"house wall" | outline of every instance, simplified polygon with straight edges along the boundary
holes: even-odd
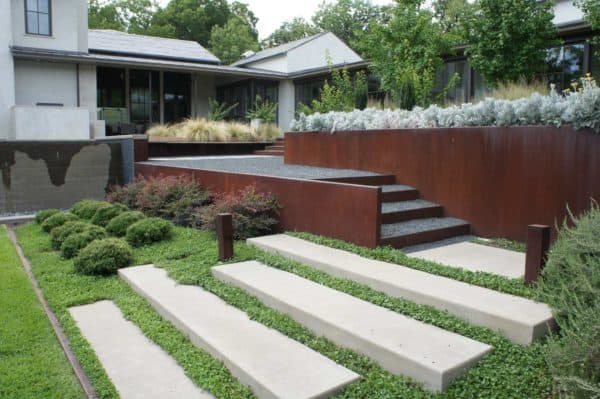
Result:
[[[294,118],[295,108],[295,87],[292,80],[285,80],[281,81],[280,80],[278,98],[279,98],[278,109],[278,124],[281,130],[285,131],[289,130],[290,124]]]
[[[275,57],[269,58],[252,63],[247,65],[249,67],[259,69],[274,71],[286,73],[289,72],[288,60],[285,55],[281,55]]]
[[[329,56],[332,64],[353,63],[363,61],[360,57],[341,40],[331,33],[327,33],[311,41],[304,45],[289,51],[287,56],[288,62],[288,72],[294,72],[321,67],[326,67],[328,63],[327,57]]]
[[[583,19],[583,12],[576,6],[572,0],[556,0],[554,8],[554,18],[553,22],[556,26],[567,25],[567,24],[581,22]]]
[[[0,88],[0,140],[7,139],[10,137],[12,107],[15,102],[14,73],[14,67],[12,55],[9,47],[12,43],[12,24],[10,6],[7,2],[3,1],[0,4]]]
[[[14,45],[17,46],[76,52],[88,53],[87,32],[87,26],[88,22],[87,11],[87,1],[79,0],[51,0],[52,35],[50,37],[33,35],[27,34],[25,27],[25,0],[10,0],[12,10],[13,22],[12,28]]]
[[[37,141],[60,140],[86,140],[90,138],[90,118],[88,109],[77,107],[41,107],[22,105],[13,106],[13,131],[15,135],[12,139],[18,140]]]
[[[197,117],[208,117],[209,108],[208,99],[211,98],[216,98],[216,86],[215,77],[212,75],[192,74],[192,116]]]
[[[61,104],[66,107],[77,107],[77,68],[75,64],[70,64],[30,61],[26,60],[15,60],[15,78],[16,100],[16,105],[35,105],[38,103],[56,103]]]

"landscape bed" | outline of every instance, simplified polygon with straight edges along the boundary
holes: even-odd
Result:
[[[444,312],[388,296],[356,283],[332,277],[308,267],[268,254],[239,242],[235,243],[235,262],[256,259],[273,267],[290,272],[394,311],[494,346],[494,351],[452,384],[446,393],[437,395],[427,392],[406,378],[392,375],[367,358],[349,350],[340,348],[326,339],[317,336],[288,317],[263,305],[255,298],[214,278],[209,269],[217,264],[217,242],[211,233],[176,226],[172,240],[133,249],[134,264],[153,263],[166,269],[171,277],[182,283],[199,285],[246,312],[254,319],[285,334],[358,373],[364,377],[336,396],[344,398],[435,397],[451,398],[504,397],[509,398],[548,397],[551,391],[551,379],[542,354],[544,343],[536,343],[528,347],[513,344],[507,339],[487,329],[472,326]],[[116,397],[116,393],[95,355],[76,327],[67,310],[71,306],[90,303],[103,299],[113,300],[123,312],[125,317],[139,326],[143,333],[174,357],[194,382],[220,398],[252,397],[251,393],[234,379],[222,364],[194,346],[169,323],[162,320],[152,308],[116,276],[104,277],[84,276],[76,273],[72,261],[63,259],[52,250],[50,237],[35,224],[18,228],[19,241],[30,261],[46,297],[70,339],[76,354],[101,397]]]

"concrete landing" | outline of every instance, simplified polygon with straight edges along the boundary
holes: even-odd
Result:
[[[551,311],[547,305],[524,298],[503,293],[398,265],[365,258],[352,253],[316,244],[287,235],[275,235],[249,239],[248,243],[262,249],[308,265],[337,277],[353,280],[392,296],[431,306],[448,312],[475,325],[487,327],[502,334],[516,343],[527,345],[537,338],[545,335],[554,323]]]
[[[428,389],[434,391],[444,391],[453,379],[459,376],[493,348],[487,345],[415,320],[292,274],[269,267],[255,261],[212,267],[213,274],[221,280],[242,288],[258,298],[268,306],[287,314],[319,335],[324,336],[341,346],[350,348],[373,359],[392,373],[406,375],[421,383]]]
[[[484,245],[468,242],[449,244],[432,248],[409,253],[408,256],[435,262],[449,266],[454,266],[475,272],[479,271],[491,273],[510,278],[520,278],[524,276],[525,264],[525,253],[518,252]]]
[[[101,301],[94,304],[72,307],[69,311],[83,335],[91,345],[107,374],[115,386],[121,398],[126,399],[147,399],[151,398],[162,399],[173,398],[208,399],[214,397],[196,386],[185,374],[182,368],[163,350],[144,336],[137,326],[123,317],[120,311],[112,301]]]
[[[166,319],[187,335],[194,344],[222,361],[231,372],[243,384],[249,386],[258,398],[326,398],[346,385],[357,380],[360,376],[325,357],[276,331],[249,319],[246,313],[226,303],[216,296],[197,286],[180,285],[168,277],[165,270],[149,265],[120,269],[119,274],[134,290],[147,299],[152,306]]]

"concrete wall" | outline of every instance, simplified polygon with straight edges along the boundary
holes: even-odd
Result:
[[[2,0],[2,3],[10,1],[12,10],[13,22],[12,28],[14,45],[18,46],[87,53],[87,0],[51,0],[52,11],[51,15],[52,25],[52,33],[51,37],[26,34],[25,23],[25,0]]]
[[[97,106],[97,70],[95,65],[89,64],[79,64],[79,73],[80,107],[85,108],[89,111],[90,123],[90,132],[92,138],[105,137],[105,122],[97,120],[98,111]]]
[[[5,1],[0,1],[0,95],[0,140],[10,138],[12,107],[15,102],[14,73],[14,69],[13,58],[9,48],[12,43],[12,25],[10,8],[10,4]]]
[[[363,61],[360,57],[341,40],[331,33],[327,33],[311,41],[288,52],[288,72],[295,72],[314,68],[328,66],[327,57],[330,57],[332,64],[353,63]]]
[[[278,108],[278,125],[284,132],[288,130],[291,122],[294,118],[295,108],[295,87],[292,80],[284,80],[280,82],[278,95],[279,99]]]
[[[77,68],[75,64],[70,64],[30,61],[24,60],[15,60],[15,79],[16,101],[16,105],[35,105],[38,103],[55,103],[62,104],[67,107],[77,107]]]
[[[37,140],[41,141],[52,140],[84,140],[90,138],[90,119],[89,112],[86,108],[68,107],[48,107],[24,106],[18,105],[13,108],[13,128],[14,136],[9,138],[16,140]]]
[[[207,117],[209,112],[209,107],[208,98],[216,98],[216,84],[214,75],[196,74],[192,74],[192,117]]]
[[[576,6],[572,0],[556,0],[555,4],[554,11],[555,16],[553,21],[555,25],[559,26],[566,25],[573,23],[581,22],[583,19],[583,12]]]

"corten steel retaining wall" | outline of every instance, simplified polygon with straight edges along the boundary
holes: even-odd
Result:
[[[576,131],[567,125],[560,128],[535,126],[531,127],[492,127],[411,129],[328,133],[324,132],[286,133],[285,163],[337,168],[350,168],[395,175],[398,183],[410,185],[418,189],[423,198],[443,204],[447,214],[472,222],[473,233],[487,237],[504,237],[525,242],[528,224],[547,224],[553,226],[567,216],[566,205],[576,214],[589,208],[591,197],[600,201],[600,136],[590,131]]]
[[[0,213],[7,213],[33,211],[52,207],[67,208],[80,199],[87,198],[103,199],[106,190],[109,186],[128,182],[133,176],[133,144],[131,139],[118,139],[111,139],[76,141],[17,141],[0,142],[0,170],[2,174],[2,180],[0,184]]]
[[[342,183],[252,175],[246,174],[153,165],[136,163],[136,174],[144,176],[173,175],[191,175],[203,185],[213,191],[231,194],[250,185],[255,185],[259,192],[269,192],[274,194],[282,207],[279,225],[279,230],[289,230],[304,231],[333,237],[369,247],[375,247],[379,239],[380,217],[380,199],[381,193],[380,188]]]

